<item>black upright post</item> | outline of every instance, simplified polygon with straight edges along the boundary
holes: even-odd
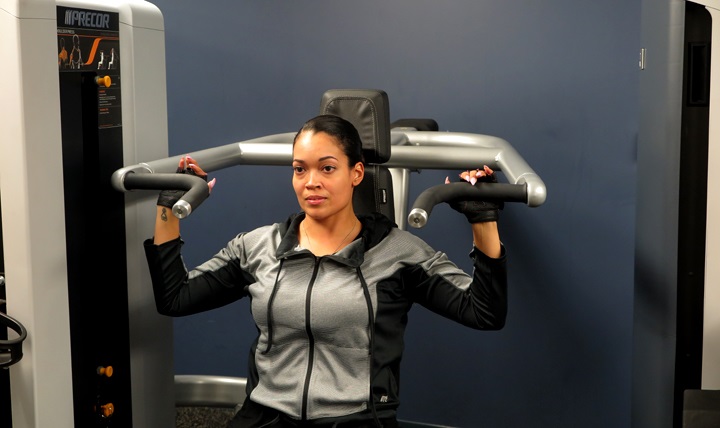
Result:
[[[710,48],[712,19],[705,7],[688,1],[685,6],[684,58],[681,132],[678,228],[677,333],[675,364],[674,413],[674,427],[682,428],[685,390],[701,389],[702,370],[704,295],[708,162],[710,74]]]
[[[75,425],[79,427],[128,427],[132,426],[130,371],[129,326],[125,241],[124,198],[122,194],[112,189],[108,177],[123,164],[121,127],[100,127],[97,76],[97,72],[72,72],[60,74],[61,113],[67,254],[67,262]]]

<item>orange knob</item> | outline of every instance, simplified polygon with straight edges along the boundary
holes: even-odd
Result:
[[[114,414],[114,406],[112,403],[108,403],[104,405],[99,406],[101,407],[102,415],[107,418]]]
[[[96,371],[97,371],[97,374],[101,376],[112,377],[113,373],[113,369],[111,365],[106,367],[98,367]]]
[[[102,77],[97,76],[96,78],[95,76],[95,81],[98,86],[101,86],[110,87],[112,83],[110,76],[106,76]]]

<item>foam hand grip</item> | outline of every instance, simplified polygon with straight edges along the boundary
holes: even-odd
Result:
[[[450,203],[465,201],[508,202],[527,202],[527,186],[523,184],[493,183],[478,183],[471,185],[465,182],[452,183],[436,185],[427,189],[418,196],[408,217],[408,224],[413,227],[418,228],[424,227],[435,205],[445,202]]]
[[[184,194],[172,205],[172,212],[176,217],[181,219],[186,217],[204,201],[209,195],[210,191],[205,178],[190,174],[164,173],[147,174],[145,173],[135,173],[129,172],[124,179],[124,185],[127,190],[173,190],[184,191]]]
[[[172,208],[178,202],[185,192],[184,190],[165,189],[160,192],[158,198],[157,205],[162,206],[168,208]],[[200,177],[207,181],[207,174],[203,175],[197,175],[193,169],[185,167],[185,168],[178,167],[175,173],[182,174],[186,174],[195,175]]]

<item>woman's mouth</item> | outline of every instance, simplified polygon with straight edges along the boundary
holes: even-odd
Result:
[[[325,201],[326,199],[325,197],[319,196],[309,196],[307,197],[306,198],[306,202],[311,205],[318,205]]]

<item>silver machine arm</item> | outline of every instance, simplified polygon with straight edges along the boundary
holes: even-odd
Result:
[[[503,185],[486,186],[481,192],[472,193],[475,189],[462,192],[452,191],[447,187],[435,186],[422,193],[415,201],[407,219],[410,226],[417,228],[424,227],[434,205],[458,197],[468,200],[490,198],[512,202],[521,202],[531,207],[537,207],[543,204],[546,198],[545,184],[512,146],[506,140],[496,137],[480,134],[449,132],[403,130],[394,130],[391,135],[392,154],[390,160],[383,165],[392,169],[394,186],[402,188],[396,199],[396,212],[399,219],[404,219],[407,211],[409,180],[408,170],[419,169],[475,169],[486,165],[495,171],[502,171],[511,186]]]
[[[173,206],[172,211],[175,216],[182,219],[186,217],[204,201],[209,194],[206,182],[198,177],[175,173],[179,163],[184,155],[180,155],[120,168],[114,172],[111,178],[112,185],[116,190],[124,192],[141,189],[154,190],[190,190]],[[195,159],[205,172],[211,172],[239,165],[290,166],[292,161],[292,143],[295,133],[282,133],[225,145],[194,152],[187,154]],[[159,176],[163,178],[163,183],[158,183],[153,180],[153,176]],[[187,189],[187,183],[194,180],[194,187]]]
[[[407,213],[410,172],[425,169],[472,169],[487,165],[495,171],[501,171],[509,182],[497,184],[490,194],[479,193],[476,198],[488,197],[511,202],[521,202],[530,207],[542,206],[546,198],[546,188],[542,180],[508,142],[500,138],[479,134],[427,131],[417,131],[411,128],[396,128],[391,131],[391,158],[383,165],[391,171],[392,177],[396,220],[400,228],[404,228]],[[191,183],[199,190],[188,191],[173,208],[173,213],[179,218],[187,217],[207,196],[207,184],[199,178],[175,173],[182,156],[174,156],[167,158],[125,167],[115,171],[111,178],[113,187],[123,192],[139,189],[178,189],[187,190]],[[292,162],[292,143],[295,133],[281,133],[189,153],[207,173],[238,165],[290,166]],[[406,219],[412,227],[423,227],[426,223],[433,205],[446,200],[444,196],[423,198],[421,194]],[[175,178],[183,176],[193,179],[168,187]],[[163,176],[162,186],[152,182],[152,175]]]

